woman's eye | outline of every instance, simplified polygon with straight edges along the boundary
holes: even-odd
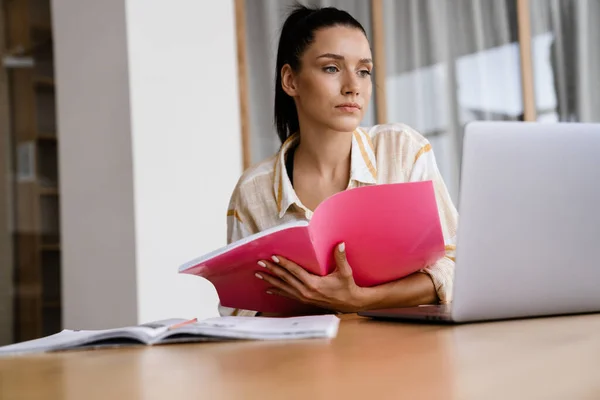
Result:
[[[359,73],[362,77],[366,77],[371,75],[371,71],[367,70],[363,70],[359,71]]]
[[[329,73],[334,73],[338,71],[337,67],[333,66],[323,67],[323,71]]]

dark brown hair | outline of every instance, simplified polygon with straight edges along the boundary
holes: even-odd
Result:
[[[331,7],[319,8],[311,8],[301,5],[295,5],[282,26],[277,52],[275,90],[274,119],[277,133],[282,143],[292,134],[296,132],[299,128],[298,114],[294,100],[282,89],[281,70],[285,64],[289,64],[293,71],[297,72],[300,68],[300,58],[308,46],[313,43],[316,30],[334,26],[344,26],[358,29],[366,35],[364,27],[354,18],[348,12]]]

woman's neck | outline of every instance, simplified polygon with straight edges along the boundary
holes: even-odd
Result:
[[[328,180],[333,180],[341,175],[345,175],[349,173],[352,141],[352,133],[329,131],[320,131],[309,129],[301,129],[300,136],[300,142],[295,153],[295,163],[305,171]]]

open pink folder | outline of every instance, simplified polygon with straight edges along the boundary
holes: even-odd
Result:
[[[269,284],[256,278],[253,274],[258,271],[265,273],[265,269],[256,264],[260,260],[270,260],[272,255],[281,255],[297,263],[313,274],[324,276],[336,268],[334,257],[335,246],[342,241],[346,244],[347,259],[353,270],[353,275],[357,285],[364,287],[376,285],[399,279],[435,262],[444,255],[444,243],[437,205],[431,180],[418,182],[376,185],[347,190],[332,196],[321,203],[316,209],[310,222],[302,221],[283,224],[240,240],[181,266],[179,272],[204,277],[214,285],[223,306],[266,312],[300,313],[309,311],[310,307],[296,301],[265,293]]]

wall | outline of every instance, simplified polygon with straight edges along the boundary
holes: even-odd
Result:
[[[177,267],[181,263],[224,244],[226,235],[225,217],[229,195],[241,171],[240,126],[238,109],[233,2],[213,2],[210,15],[201,3],[194,0],[127,0],[53,0],[53,7],[60,153],[61,195],[61,225],[63,249],[63,326],[97,328],[129,324],[170,317],[203,317],[216,315],[217,294],[209,283],[197,277],[177,275]]]
[[[102,1],[54,0],[52,4],[55,48],[55,70],[58,124],[62,259],[63,327],[99,329],[105,324],[115,326],[132,323],[137,316],[137,301],[132,160],[130,127],[126,30],[125,25],[124,2],[117,0]]]
[[[211,2],[209,14],[206,3],[194,0],[161,1],[133,0],[127,2],[131,109],[133,146],[138,275],[138,302],[141,319],[146,320],[161,316],[169,317],[174,309],[188,315],[216,313],[216,297],[211,286],[196,277],[175,275],[178,265],[224,244],[226,237],[226,215],[230,194],[242,170],[234,11],[233,1]]]

